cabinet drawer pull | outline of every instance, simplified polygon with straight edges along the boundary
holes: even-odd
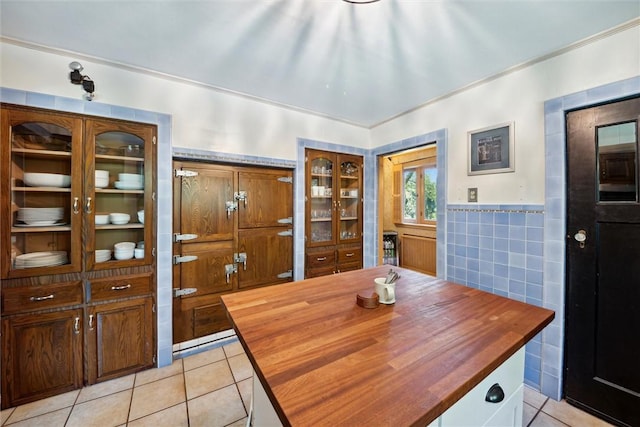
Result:
[[[348,253],[344,255],[347,257],[352,257],[356,254],[354,253]]]
[[[504,392],[500,385],[497,383],[491,386],[487,393],[484,400],[490,403],[498,403],[503,401],[505,396]]]
[[[92,313],[89,317],[89,329],[91,332],[94,328],[93,323],[94,316]]]
[[[322,261],[326,261],[327,259],[327,257],[318,257],[316,260],[320,262]]]
[[[92,199],[91,197],[87,197],[85,212],[88,214],[90,214],[92,211]]]
[[[54,298],[54,294],[49,294],[51,295],[37,297],[35,296],[30,297],[30,300],[35,302],[40,301],[42,301],[52,299]]]
[[[125,284],[127,285],[117,286],[113,286],[112,285],[111,290],[117,291],[124,290],[131,288],[131,284]]]
[[[79,199],[78,197],[74,197],[73,206],[73,213],[77,215],[79,212]]]
[[[79,334],[80,332],[79,326],[80,318],[81,317],[76,317],[74,323],[74,332],[75,334]]]

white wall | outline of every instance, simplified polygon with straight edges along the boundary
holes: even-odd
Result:
[[[28,48],[4,41],[0,45],[0,86],[79,99],[83,91],[68,81],[68,63],[77,59],[85,66],[85,71],[96,83],[96,102],[149,110],[172,115],[172,143],[174,147],[184,147],[236,154],[296,160],[296,138],[304,138],[364,148],[373,148],[439,129],[448,129],[448,186],[447,199],[449,203],[466,203],[466,187],[478,187],[479,203],[544,204],[544,101],[590,88],[640,75],[640,27],[636,26],[591,42],[562,54],[475,86],[369,130],[313,115],[287,109],[191,84],[111,66],[75,56]],[[467,176],[467,131],[511,121],[515,122],[515,173]]]
[[[80,99],[83,92],[80,86],[72,85],[69,81],[69,63],[77,59],[85,67],[82,73],[91,77],[96,86],[96,97],[94,101],[163,113],[172,115],[172,146],[183,147],[227,153],[296,160],[296,141],[298,137],[368,148],[369,144],[369,130],[322,117],[289,109],[204,87],[163,77],[112,66],[73,55],[24,47],[4,40],[0,44],[0,86],[15,89]]]
[[[527,204],[543,204],[545,176],[544,149],[544,101],[609,83],[640,75],[640,27],[636,26],[560,55],[510,73],[500,78],[483,83],[374,128],[371,133],[373,147],[382,145],[436,129],[448,128],[448,203],[466,203],[467,187],[478,187],[479,203],[498,204],[502,203]],[[474,176],[467,176],[467,132],[510,121],[515,121],[515,172],[498,174]]]

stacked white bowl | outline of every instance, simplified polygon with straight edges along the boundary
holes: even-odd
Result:
[[[134,254],[134,250],[136,245],[134,242],[119,242],[114,245],[114,255],[115,259],[120,260],[127,260],[133,258]]]
[[[109,224],[110,220],[109,215],[108,213],[96,213],[95,216],[95,224],[98,225],[105,225]]]
[[[125,213],[110,213],[109,216],[109,220],[112,224],[121,225],[129,223],[130,217],[130,215]]]
[[[98,263],[107,261],[111,259],[111,250],[107,249],[101,249],[95,251],[95,262]]]
[[[42,187],[58,187],[62,188],[66,187],[70,187],[71,183],[71,179],[70,175],[57,174],[47,173],[24,173],[23,181],[27,186]]]
[[[137,213],[137,217],[139,222],[142,224],[144,224],[144,210],[139,210]]]
[[[105,188],[108,186],[109,182],[109,171],[107,170],[95,170],[95,187],[98,188]]]
[[[18,208],[17,219],[18,220],[32,226],[43,226],[52,225],[63,219],[64,213],[64,209],[61,207],[54,208]]]
[[[136,190],[144,188],[144,175],[139,174],[125,173],[121,173],[117,175],[119,180],[115,182],[115,186],[117,189],[130,190]]]

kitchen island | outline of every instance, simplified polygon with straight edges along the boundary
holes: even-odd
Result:
[[[405,269],[393,267],[401,276],[395,287],[396,303],[366,310],[356,304],[356,294],[373,292],[374,278],[386,276],[390,266],[381,266],[227,295],[221,297],[234,328],[254,368],[254,426],[259,427],[279,421],[282,425],[303,426],[329,425],[334,426],[425,426],[435,421],[441,424],[460,424],[461,417],[470,417],[479,426],[486,422],[477,418],[486,410],[475,406],[495,407],[506,402],[519,403],[511,412],[521,411],[524,352],[523,346],[554,319],[552,311],[523,303]],[[479,390],[495,375],[515,385],[504,388],[504,398],[497,403],[484,402],[486,390]],[[481,402],[465,403],[472,395],[482,392]]]

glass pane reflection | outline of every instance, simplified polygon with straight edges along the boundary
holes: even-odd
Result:
[[[598,201],[603,202],[626,202],[638,200],[637,168],[636,160],[637,156],[637,146],[636,121],[601,127],[597,131],[597,145]]]

